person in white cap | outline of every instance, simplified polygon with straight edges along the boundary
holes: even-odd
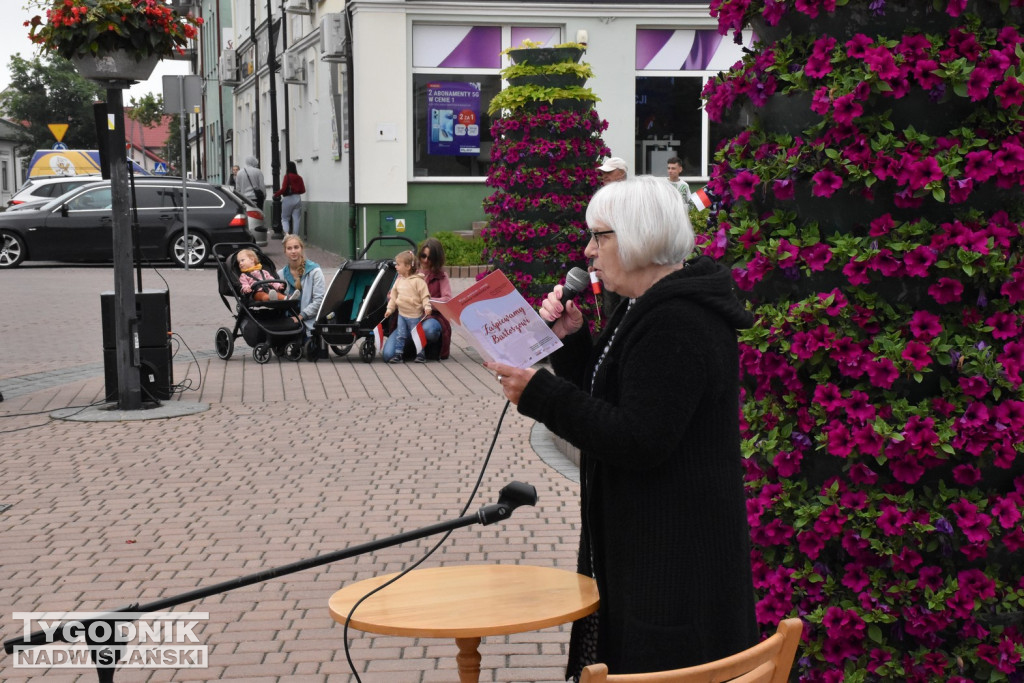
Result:
[[[626,163],[622,158],[614,157],[608,157],[597,170],[601,173],[601,180],[604,185],[626,179],[628,174],[628,167]]]

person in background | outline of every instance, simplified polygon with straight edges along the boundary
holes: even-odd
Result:
[[[229,182],[230,187],[237,192],[237,176],[239,172],[239,166],[233,165],[231,168],[231,173],[230,177]]]
[[[616,157],[609,157],[598,167],[603,185],[624,180],[628,178],[628,168],[626,163],[623,159]],[[614,292],[609,291],[606,287],[601,289],[601,305],[605,318],[610,318],[621,301],[621,297]]]
[[[581,532],[577,571],[596,579],[600,596],[599,612],[573,624],[567,675],[577,676],[584,665],[603,661],[613,674],[669,670],[703,663],[734,654],[758,642],[739,426],[739,369],[737,329],[752,327],[753,317],[737,299],[729,269],[704,255],[689,261],[695,237],[680,193],[660,178],[643,176],[605,186],[596,192],[585,213],[591,237],[584,251],[606,287],[627,298],[594,342],[581,310],[571,300],[562,305],[560,284],[543,301],[540,312],[564,345],[551,356],[551,370],[486,363],[520,413],[539,422],[581,450]]]
[[[316,317],[326,293],[326,281],[321,267],[315,262],[306,258],[304,252],[304,243],[298,235],[287,235],[282,242],[287,262],[286,267],[282,269],[282,278],[289,284],[285,294],[290,297],[297,291],[299,294],[300,306],[299,313],[293,317],[294,321],[302,324],[306,327],[307,335],[312,332]]]
[[[606,185],[610,183],[625,180],[628,175],[628,168],[626,162],[622,159],[618,157],[610,157],[605,159],[598,169],[601,175],[602,184]]]
[[[301,217],[301,196],[306,191],[302,177],[298,174],[296,165],[294,161],[287,161],[287,170],[279,190],[274,193],[274,197],[282,197],[282,213],[281,220],[284,234],[299,234]]]
[[[261,197],[265,198],[265,185],[263,173],[260,169],[258,160],[254,156],[250,156],[245,159],[245,165],[236,176],[236,192],[244,197],[254,204],[261,210],[263,209]]]
[[[686,204],[689,205],[691,192],[688,184],[680,178],[682,171],[682,160],[678,157],[670,157],[667,162],[667,172],[668,180],[682,195]]]
[[[429,292],[423,274],[417,272],[417,260],[413,251],[407,250],[396,255],[395,260],[398,275],[390,292],[385,317],[389,317],[397,311],[398,315],[397,323],[394,333],[389,336],[384,345],[382,356],[385,361],[392,364],[404,363],[403,355],[406,341],[424,316],[430,315],[432,311]],[[425,350],[420,350],[415,359],[417,363],[426,363]]]
[[[428,238],[420,244],[418,251],[420,269],[424,276],[431,299],[444,300],[450,299],[452,295],[450,279],[445,269],[445,253],[441,242],[435,238]],[[451,325],[439,311],[432,310],[422,324],[428,342],[427,353],[432,359],[436,352],[438,361],[448,358],[450,353]]]

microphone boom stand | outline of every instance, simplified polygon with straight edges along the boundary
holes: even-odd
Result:
[[[277,567],[141,605],[136,603],[80,621],[82,628],[78,632],[97,634],[101,630],[107,637],[94,638],[86,636],[91,658],[96,667],[100,683],[112,683],[116,665],[127,646],[117,640],[117,624],[135,621],[142,615],[162,610],[289,574],[382,549],[435,534],[478,523],[488,525],[509,518],[514,510],[523,505],[535,505],[537,501],[536,488],[521,482],[511,482],[500,490],[498,503],[483,506],[475,513],[447,521]],[[47,630],[34,632],[29,635],[4,641],[4,649],[7,654],[13,654],[18,650],[65,641],[66,631],[63,623]],[[91,629],[90,624],[105,623],[107,628]]]

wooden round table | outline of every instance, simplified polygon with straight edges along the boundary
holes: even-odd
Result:
[[[481,638],[490,635],[504,635],[550,627],[578,619],[596,611],[599,603],[597,587],[593,579],[573,572],[547,567],[496,564],[439,567],[415,570],[364,601],[353,615],[351,626],[363,631],[387,635],[422,637],[455,638],[459,652],[456,658],[461,683],[474,683],[479,680],[481,658],[478,649]],[[330,613],[338,623],[345,623],[353,604],[370,591],[397,575],[391,574],[357,582],[337,591],[329,600]]]

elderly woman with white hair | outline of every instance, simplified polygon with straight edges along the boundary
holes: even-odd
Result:
[[[598,339],[593,342],[582,313],[571,300],[560,304],[560,285],[542,303],[541,313],[565,345],[551,357],[553,372],[487,363],[520,413],[537,420],[581,450],[581,533],[577,571],[596,578],[600,594],[599,612],[573,624],[567,676],[577,677],[583,665],[604,662],[613,674],[656,671],[698,664],[741,651],[758,641],[740,451],[737,329],[752,326],[753,316],[738,302],[729,270],[706,256],[689,260],[695,241],[682,195],[662,178],[642,176],[604,186],[594,196],[585,214],[591,237],[585,251],[604,286],[628,299],[628,305],[620,305]]]

